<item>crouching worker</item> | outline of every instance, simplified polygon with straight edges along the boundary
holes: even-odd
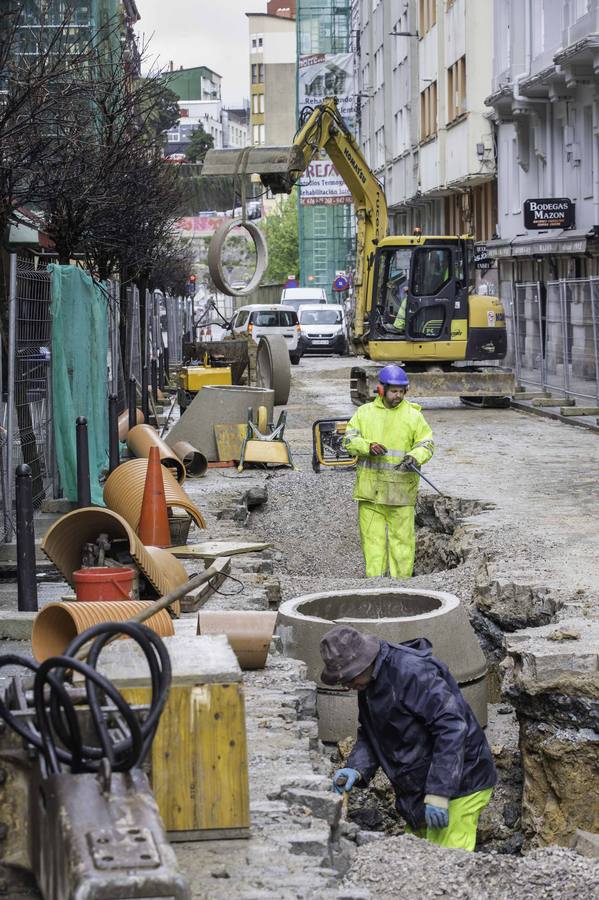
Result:
[[[390,780],[396,794],[396,809],[407,822],[409,831],[440,846],[474,851],[479,815],[489,802],[496,779],[495,767],[487,739],[448,668],[431,654],[431,643],[422,638],[399,644],[391,644],[372,635],[363,634],[349,626],[339,624],[322,637],[320,649],[325,666],[320,678],[326,685],[341,683],[358,692],[359,723],[357,740],[344,768],[336,771],[333,778],[334,789],[340,792],[367,785],[380,766]]]

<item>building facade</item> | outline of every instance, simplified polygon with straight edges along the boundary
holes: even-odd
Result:
[[[254,145],[266,144],[271,146],[290,144],[296,129],[295,120],[295,89],[296,67],[295,20],[287,4],[279,4],[284,7],[285,15],[254,13],[247,13],[250,45],[250,143]]]
[[[590,0],[494,0],[494,23],[493,90],[487,101],[496,124],[497,140],[499,203],[496,233],[487,250],[498,261],[499,287],[510,330],[510,357],[520,383],[599,406],[599,63],[599,2]]]
[[[427,233],[469,233],[482,242],[492,236],[496,219],[495,156],[493,130],[484,101],[492,81],[492,0],[354,0],[354,16],[359,34],[356,64],[360,105],[359,138],[372,168],[384,183],[390,214],[390,230],[395,233],[410,233],[417,226]]]
[[[491,252],[498,258],[504,282],[542,281],[564,277],[575,278],[598,274],[599,198],[599,1],[595,0],[494,0],[494,30],[495,34],[493,90],[487,101],[496,122],[499,169],[499,202],[496,239],[490,245]],[[572,216],[566,227],[527,228],[524,213],[526,200],[570,200]]]
[[[165,156],[184,154],[195,130],[201,125],[206,133],[212,137],[215,149],[224,147],[221,89],[222,77],[207,67],[200,66],[187,69],[171,70],[168,74],[166,81],[167,87],[177,95],[179,108],[179,121],[166,134]]]

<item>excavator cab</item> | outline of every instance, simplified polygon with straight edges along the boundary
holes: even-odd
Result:
[[[370,339],[381,340],[429,342],[434,341],[449,341],[453,338],[465,339],[467,317],[471,242],[449,238],[386,238],[377,250],[374,275],[375,295],[370,318]]]

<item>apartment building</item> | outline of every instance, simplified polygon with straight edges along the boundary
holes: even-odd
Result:
[[[359,137],[370,164],[384,183],[390,214],[390,228],[396,233],[411,233],[416,226],[428,233],[472,233],[480,242],[492,237],[496,219],[495,160],[493,130],[484,101],[492,81],[492,0],[354,0],[354,20],[360,24],[356,52],[356,66],[359,88]]]
[[[209,68],[202,66],[173,70],[171,65],[166,81],[167,87],[177,95],[180,115],[177,124],[166,133],[166,144],[164,150],[166,156],[184,153],[194,131],[201,125],[206,133],[213,137],[215,149],[224,147],[221,90],[222,77]]]
[[[246,13],[248,19],[250,51],[250,143],[255,144],[281,145],[290,144],[295,131],[296,81],[296,45],[295,18],[291,14],[290,3],[271,4],[271,9],[281,7],[284,14],[256,13]]]
[[[493,91],[487,100],[497,126],[499,203],[496,238],[488,247],[499,261],[501,277],[508,292],[510,282],[540,282],[560,278],[577,278],[599,274],[599,102],[597,90],[599,67],[599,0],[494,0],[494,24]]]

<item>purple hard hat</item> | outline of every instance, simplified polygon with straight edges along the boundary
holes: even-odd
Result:
[[[396,364],[389,364],[383,368],[379,374],[379,382],[384,385],[407,387],[409,384],[409,380],[404,368]]]

